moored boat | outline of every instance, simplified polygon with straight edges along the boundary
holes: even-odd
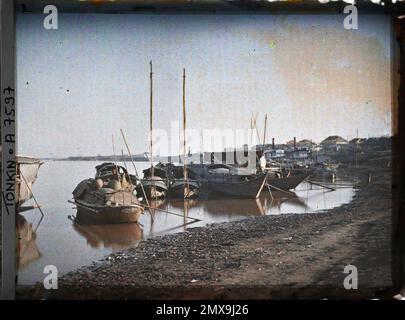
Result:
[[[169,187],[169,197],[174,198],[185,198],[187,199],[194,198],[198,197],[200,189],[200,186],[198,182],[199,181],[181,179],[177,179],[172,181]]]
[[[140,181],[136,188],[136,192],[138,196],[143,198],[146,196],[148,200],[157,198],[158,199],[164,198],[166,196],[168,189],[166,182],[161,177],[157,176],[152,176],[154,177],[150,177],[142,179]]]
[[[34,182],[36,181],[39,169],[43,163],[42,161],[36,158],[29,157],[17,156],[16,159],[16,163],[17,163],[15,184],[16,190],[15,189],[16,199],[16,208],[19,213],[26,210],[21,206],[26,202],[33,197],[32,190]]]
[[[127,223],[133,223],[138,221],[144,210],[139,201],[133,193],[134,187],[129,181],[129,176],[125,168],[111,163],[104,163],[96,168],[97,171],[95,179],[90,178],[80,182],[73,192],[74,203],[77,208],[76,222],[84,224],[104,224]]]
[[[273,191],[277,191],[282,190],[286,191],[294,189],[309,176],[309,173],[305,172],[297,172],[290,175],[284,176],[279,176],[271,175],[269,174],[267,178],[267,184],[270,188]]]
[[[258,198],[262,190],[266,183],[267,173],[264,173],[257,176],[252,176],[248,177],[244,180],[235,181],[235,179],[226,178],[222,181],[218,180],[209,180],[204,184],[204,188],[209,192],[210,196],[218,195],[231,197],[242,198]]]

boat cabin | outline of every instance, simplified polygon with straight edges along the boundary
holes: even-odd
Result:
[[[108,180],[112,178],[120,178],[117,180],[122,180],[122,177],[126,177],[129,175],[128,174],[127,170],[123,167],[119,165],[117,165],[113,163],[103,163],[103,164],[96,166],[97,173],[96,174],[95,178],[97,179]]]

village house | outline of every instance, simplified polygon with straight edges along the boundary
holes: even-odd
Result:
[[[349,143],[347,140],[339,136],[329,136],[321,142],[321,145],[324,150],[333,151],[340,151],[343,147],[348,145]]]
[[[316,150],[319,147],[317,143],[316,143],[311,140],[307,139],[303,139],[296,143],[296,146],[299,148],[306,148],[312,151]]]

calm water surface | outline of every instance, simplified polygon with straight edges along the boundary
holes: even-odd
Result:
[[[165,201],[160,201],[154,205],[162,209],[197,218],[202,221],[183,226],[184,218],[172,215],[162,211],[155,211],[155,221],[151,223],[150,213],[146,210],[140,221],[142,227],[135,224],[88,226],[80,226],[72,222],[67,216],[76,214],[72,204],[66,202],[73,197],[71,193],[81,180],[95,176],[95,167],[99,162],[80,161],[76,162],[62,161],[46,161],[40,169],[33,191],[45,214],[44,218],[40,221],[41,216],[38,210],[34,210],[23,213],[20,226],[28,228],[31,223],[36,232],[30,241],[23,246],[18,275],[19,284],[31,284],[44,278],[43,270],[46,265],[55,265],[60,275],[103,258],[112,252],[122,250],[138,244],[141,239],[171,233],[182,231],[189,227],[203,226],[209,223],[230,221],[240,219],[247,216],[276,215],[287,213],[304,213],[325,210],[350,202],[354,194],[353,188],[340,188],[333,192],[329,192],[322,188],[312,187],[307,183],[300,184],[295,191],[296,197],[291,197],[283,193],[273,193],[273,202],[268,192],[263,192],[259,199],[206,200],[185,202],[181,200]],[[135,162],[139,173],[150,164]],[[347,182],[337,180],[337,183],[347,185]],[[132,173],[133,167],[129,165],[128,169]],[[31,199],[28,205],[33,204]]]

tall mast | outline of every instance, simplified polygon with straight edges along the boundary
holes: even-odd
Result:
[[[357,152],[359,140],[357,139],[359,138],[358,131],[358,127],[356,130],[356,138],[355,142],[356,140],[355,147],[355,167],[357,168],[358,163],[358,159]]]
[[[266,137],[267,121],[267,114],[266,112],[265,117],[264,130],[263,141],[263,145],[267,144],[266,143]]]
[[[250,133],[250,147],[252,147],[253,141],[253,119],[251,116],[250,123],[250,130],[251,128]]]
[[[185,68],[183,68],[183,150],[184,160],[183,167],[184,187],[184,197],[185,199],[188,195],[189,188],[188,185],[187,166],[186,161],[186,116],[185,95],[185,81],[186,77],[185,72]]]
[[[153,160],[153,138],[152,134],[153,130],[153,76],[152,65],[152,61],[150,61],[150,152],[151,172],[151,177],[155,176],[154,175]]]

